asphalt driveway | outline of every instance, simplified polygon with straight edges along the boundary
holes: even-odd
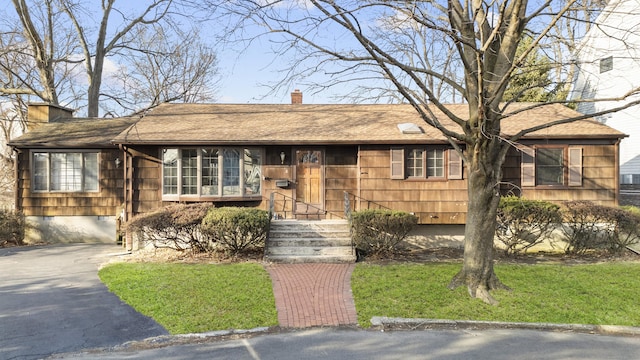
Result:
[[[70,245],[23,247],[0,249],[0,359],[37,359],[46,357],[52,354],[75,351],[89,348],[114,346],[128,341],[168,334],[166,330],[153,320],[138,313],[106,289],[97,276],[98,266],[110,258],[122,255],[122,249],[114,245],[76,244]]]

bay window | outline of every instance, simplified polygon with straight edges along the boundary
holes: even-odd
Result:
[[[204,147],[202,148],[168,148],[162,150],[163,174],[163,198],[168,200],[182,196],[207,197],[248,197],[261,195],[261,172],[262,154],[260,150],[248,148],[230,148]]]

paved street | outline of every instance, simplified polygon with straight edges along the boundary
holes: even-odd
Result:
[[[0,359],[36,359],[46,357],[51,354],[97,347],[114,346],[130,340],[139,340],[149,337],[167,334],[166,330],[149,318],[142,316],[109,292],[97,276],[98,265],[122,250],[114,245],[75,244],[67,245],[10,248],[0,249]]]
[[[253,338],[178,345],[147,350],[70,354],[55,358],[72,359],[139,359],[143,360],[168,359],[203,360],[207,359],[250,360],[289,360],[310,359],[357,360],[371,359],[392,360],[430,359],[439,360],[468,359],[500,359],[519,360],[542,359],[599,359],[636,359],[640,353],[640,342],[638,338],[524,330],[456,330],[407,331],[387,332],[325,328],[258,336]]]

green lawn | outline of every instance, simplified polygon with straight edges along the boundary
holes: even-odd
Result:
[[[464,287],[451,292],[445,287],[462,265],[441,263],[381,265],[359,263],[353,273],[351,281],[359,322],[362,327],[369,327],[372,316],[440,319],[595,324],[640,326],[640,263],[619,263],[576,265],[496,265],[496,273],[505,284],[513,288],[514,292],[500,291],[492,293],[501,304],[495,308],[468,296]],[[243,329],[277,325],[277,316],[269,275],[260,264],[252,263],[215,265],[199,264],[117,263],[100,269],[99,276],[109,289],[142,313],[153,318],[174,334],[229,329]]]
[[[268,274],[260,264],[250,263],[217,265],[203,264],[117,263],[102,268],[99,272],[99,276],[109,289],[138,311],[154,319],[173,334],[203,332],[226,329],[248,329],[257,327],[277,325],[277,316],[270,278]]]
[[[454,291],[448,290],[446,286],[460,268],[461,264],[414,264],[382,265],[358,264],[351,280],[360,326],[369,328],[371,316],[439,319],[523,322],[538,322],[640,326],[640,263],[612,263],[608,264],[574,265],[496,265],[496,272],[499,278],[515,291],[497,291],[492,294],[500,302],[499,306],[491,306],[470,298],[466,292],[466,288],[459,288]]]

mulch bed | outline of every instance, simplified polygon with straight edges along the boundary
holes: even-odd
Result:
[[[183,263],[224,263],[259,262],[263,260],[262,251],[258,250],[238,255],[233,255],[225,253],[194,253],[190,251],[178,251],[170,249],[143,249],[111,259],[116,262],[160,262]],[[496,252],[495,257],[496,263],[542,264],[546,263],[579,264],[586,264],[608,262],[640,262],[640,255],[629,250],[616,255],[605,252],[594,252],[582,255],[570,255],[558,252],[554,253],[541,253],[523,254],[515,256],[508,256],[501,252]],[[447,247],[439,247],[437,248],[410,248],[398,251],[395,255],[380,257],[370,256],[359,258],[359,261],[376,264],[409,263],[454,262],[460,262],[463,258],[463,248]],[[0,247],[11,247],[20,246],[13,243],[0,242]]]
[[[495,259],[497,263],[510,263],[533,264],[549,263],[576,264],[584,264],[608,262],[636,261],[640,263],[640,255],[628,250],[620,254],[611,254],[605,251],[597,252],[593,252],[581,255],[574,255],[557,252],[551,253],[537,253],[514,255],[507,255],[499,251],[495,252]],[[463,252],[462,248],[443,247],[438,248],[414,249],[401,251],[392,257],[380,258],[371,257],[362,259],[367,262],[386,264],[384,263],[409,262],[419,263],[434,262],[458,262],[463,260]]]

